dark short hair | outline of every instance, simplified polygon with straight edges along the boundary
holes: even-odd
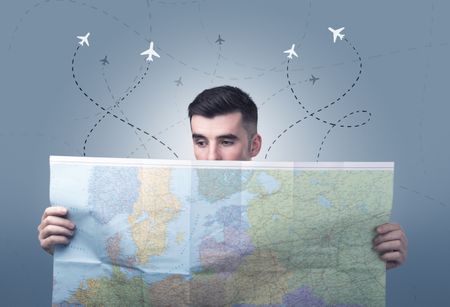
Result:
[[[192,103],[189,104],[188,109],[189,119],[191,120],[193,115],[198,115],[209,118],[212,118],[219,115],[223,115],[236,112],[240,112],[242,115],[243,126],[251,138],[257,131],[258,114],[256,105],[249,95],[237,87],[229,86],[220,86],[205,90],[196,96]]]

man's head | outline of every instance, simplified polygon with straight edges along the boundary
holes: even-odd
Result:
[[[205,90],[199,94],[189,106],[188,108],[193,140],[195,158],[201,160],[250,160],[259,153],[261,146],[261,137],[257,132],[257,123],[258,117],[256,105],[248,94],[236,87],[226,86],[221,86]]]

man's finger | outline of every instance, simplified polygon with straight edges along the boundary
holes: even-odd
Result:
[[[39,238],[44,240],[49,237],[56,235],[59,236],[72,237],[74,233],[73,231],[68,229],[64,227],[53,225],[48,225],[47,227],[43,228],[39,235]]]
[[[402,242],[399,240],[395,240],[393,241],[389,241],[381,243],[375,246],[374,248],[377,252],[382,253],[388,251],[402,251],[404,247],[403,246]]]
[[[40,240],[41,246],[42,248],[51,254],[53,254],[54,246],[59,244],[66,245],[70,243],[70,241],[67,237],[63,236],[51,236],[47,238]]]
[[[38,231],[40,231],[50,225],[54,225],[64,227],[68,229],[72,230],[75,228],[75,224],[66,218],[61,217],[57,216],[47,216],[41,223],[38,227]]]
[[[387,224],[383,224],[377,227],[376,230],[378,234],[383,234],[387,233],[391,231],[397,230],[401,230],[401,226],[399,224],[395,223],[385,223]]]
[[[66,208],[58,206],[53,206],[55,207],[47,207],[45,210],[41,219],[41,221],[45,219],[46,217],[51,216],[63,216],[67,215],[68,211]]]
[[[399,264],[401,263],[393,261],[389,261],[387,262],[386,263],[386,269],[390,269],[395,268],[401,265]]]
[[[376,236],[373,242],[375,245],[379,244],[383,242],[396,240],[400,240],[405,243],[406,243],[406,238],[404,235],[403,231],[400,229],[396,230],[394,230],[384,234],[380,234]]]
[[[384,261],[388,262],[390,261],[394,261],[400,263],[402,263],[404,259],[403,258],[403,254],[398,251],[394,251],[392,252],[386,253],[380,256],[380,258]]]

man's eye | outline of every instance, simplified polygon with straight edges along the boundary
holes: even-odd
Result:
[[[233,145],[235,143],[233,141],[225,140],[223,140],[222,143],[222,145],[227,146]]]
[[[202,147],[204,147],[206,144],[206,142],[200,140],[195,142],[197,146]]]

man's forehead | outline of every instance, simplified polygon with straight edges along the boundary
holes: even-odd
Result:
[[[214,128],[214,129],[218,128],[229,129],[238,128],[242,127],[242,114],[239,112],[234,112],[226,114],[222,115],[218,115],[210,118],[204,116],[198,115],[193,115],[191,119],[191,128],[208,129]]]
[[[203,116],[197,115],[192,116],[191,121],[191,128],[193,134],[201,134],[205,136],[214,136],[230,134],[236,134],[240,131],[244,130],[242,123],[242,114],[239,112],[235,112],[208,118]]]

